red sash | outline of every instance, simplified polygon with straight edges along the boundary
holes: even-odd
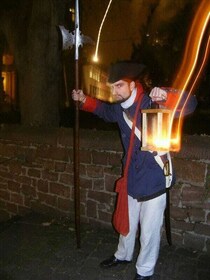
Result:
[[[115,191],[118,193],[117,198],[117,202],[114,214],[113,215],[113,225],[116,231],[125,236],[129,233],[129,219],[128,202],[127,185],[128,171],[131,157],[132,153],[134,138],[134,132],[136,125],[137,118],[138,112],[140,108],[141,101],[143,97],[142,90],[141,88],[137,88],[137,96],[139,96],[139,98],[134,117],[133,122],[130,139],[127,157],[125,166],[123,176],[117,180],[116,185]]]

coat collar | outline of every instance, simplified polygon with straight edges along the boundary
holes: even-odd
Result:
[[[128,109],[130,107],[135,103],[133,102],[136,102],[139,97],[143,92],[143,88],[141,84],[140,83],[136,83],[136,87],[133,90],[130,97],[125,101],[121,103],[121,107],[124,109]]]

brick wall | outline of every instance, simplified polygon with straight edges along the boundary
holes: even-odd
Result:
[[[71,129],[64,128],[56,129],[39,129],[8,126],[0,129],[0,221],[6,220],[16,215],[24,215],[32,211],[40,212],[53,216],[67,216],[74,220],[74,183],[73,160],[73,133]],[[210,197],[209,193],[210,185],[210,136],[183,136],[182,152],[172,154],[177,179],[176,184],[171,191],[171,222],[173,243],[210,252]],[[111,228],[111,220],[116,198],[114,190],[114,183],[121,173],[122,146],[117,131],[110,131],[81,130],[80,135],[80,203],[81,221]]]

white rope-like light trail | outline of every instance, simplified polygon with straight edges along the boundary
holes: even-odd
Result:
[[[98,62],[98,50],[100,38],[102,28],[108,12],[111,4],[112,2],[112,0],[110,0],[106,10],[100,26],[98,34],[96,46],[95,53],[93,57],[93,61],[96,62]]]

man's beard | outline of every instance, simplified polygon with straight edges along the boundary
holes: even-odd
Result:
[[[117,100],[113,99],[113,103],[120,104],[124,102],[129,99],[130,96],[126,98],[122,98],[121,100]]]

